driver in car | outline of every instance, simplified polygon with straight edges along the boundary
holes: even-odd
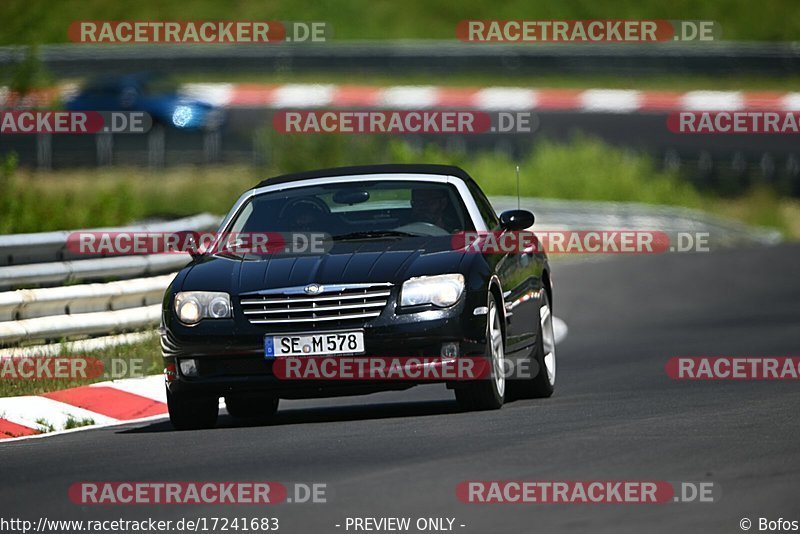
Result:
[[[447,215],[451,208],[449,196],[446,191],[439,189],[412,189],[411,212],[413,222],[426,222],[448,231],[452,230],[451,225],[447,219]]]
[[[308,199],[300,199],[293,202],[284,209],[283,217],[290,222],[292,229],[306,232],[314,230],[319,231],[323,225],[322,221],[326,214],[318,204]]]

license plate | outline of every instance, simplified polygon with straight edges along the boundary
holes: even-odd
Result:
[[[265,336],[264,341],[265,354],[266,358],[271,358],[295,356],[313,356],[317,355],[330,356],[335,356],[361,354],[365,353],[363,332],[344,332],[296,335]]]

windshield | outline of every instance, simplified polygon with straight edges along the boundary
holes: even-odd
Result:
[[[440,183],[401,181],[364,181],[303,187],[262,194],[253,198],[242,208],[230,227],[231,232],[255,233],[260,232],[320,232],[331,236],[334,240],[399,238],[418,236],[442,236],[475,230],[458,192],[453,185]]]

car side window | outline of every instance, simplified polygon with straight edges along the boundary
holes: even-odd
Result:
[[[474,182],[470,182],[468,187],[476,203],[481,216],[481,217],[489,230],[493,230],[499,228],[499,220],[490,202],[480,188]]]

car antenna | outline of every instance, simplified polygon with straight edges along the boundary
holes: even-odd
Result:
[[[517,192],[518,206],[518,210],[521,209],[520,206],[520,172],[519,165],[516,165],[516,178]]]

